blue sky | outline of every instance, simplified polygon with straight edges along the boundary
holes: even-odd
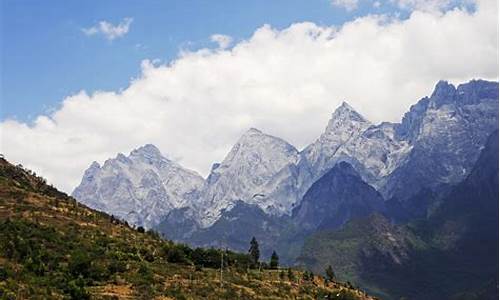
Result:
[[[215,33],[230,35],[236,40],[249,38],[256,28],[268,23],[275,28],[284,28],[295,22],[311,21],[321,25],[339,25],[358,16],[373,12],[380,13],[393,10],[395,6],[382,6],[375,9],[371,2],[362,2],[356,10],[348,10],[331,4],[328,0],[302,1],[293,0],[279,1],[81,1],[56,0],[49,1],[4,0],[2,10],[2,100],[1,119],[12,118],[19,120],[29,121],[38,115],[56,109],[64,97],[82,90],[116,90],[127,87],[131,77],[136,77],[140,71],[140,61],[144,59],[160,59],[167,62],[176,57],[180,49],[193,49],[210,45],[210,36]],[[116,25],[126,17],[134,18],[127,35],[109,42],[101,36],[85,36],[80,29],[90,27],[103,19]]]

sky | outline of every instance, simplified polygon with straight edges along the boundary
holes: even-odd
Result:
[[[78,184],[85,169],[94,161],[101,163],[119,153],[126,153],[146,143],[154,143],[167,157],[206,176],[212,163],[222,160],[241,134],[252,126],[285,139],[300,150],[320,135],[335,108],[344,100],[374,123],[385,121],[398,122],[408,107],[431,92],[438,80],[444,79],[456,84],[479,78],[498,81],[498,3],[494,0],[403,0],[369,1],[359,0],[253,1],[51,1],[2,0],[1,9],[0,151],[9,160],[32,169],[66,192],[70,192]]]

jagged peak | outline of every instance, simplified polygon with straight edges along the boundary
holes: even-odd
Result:
[[[449,82],[444,80],[440,80],[436,85],[433,92],[431,97],[438,97],[451,95],[455,93],[456,91],[456,89],[454,85],[449,83]]]
[[[331,120],[340,119],[348,119],[353,121],[362,122],[370,122],[359,113],[350,105],[345,101],[344,100],[338,108],[333,112]]]
[[[100,165],[97,161],[93,161],[89,168],[90,169],[100,169],[101,166]]]
[[[91,165],[85,170],[84,174],[84,178],[88,178],[93,176],[100,171],[101,167],[99,163],[97,161],[93,161]]]
[[[278,137],[267,134],[255,128],[250,128],[241,136],[237,143],[241,145],[245,145],[249,143],[253,143],[253,141],[260,140],[274,140],[281,143],[290,144]]]
[[[131,156],[135,156],[154,157],[163,157],[160,151],[157,147],[152,144],[147,144],[134,150],[130,153]]]
[[[244,136],[250,136],[259,135],[263,135],[263,132],[260,130],[253,127],[252,127],[246,131],[243,135]]]

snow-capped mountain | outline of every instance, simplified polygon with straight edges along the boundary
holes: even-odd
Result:
[[[296,199],[292,197],[286,197],[286,193],[278,195],[275,190],[283,191],[287,189],[282,187],[283,183],[293,176],[295,166],[299,157],[299,153],[293,146],[281,139],[266,134],[256,129],[252,128],[242,135],[221,164],[215,164],[203,187],[200,200],[197,204],[202,227],[207,227],[217,220],[223,209],[231,209],[236,201],[240,200],[249,204],[255,204],[269,214],[281,215],[290,212]]]
[[[132,151],[128,157],[120,153],[113,159],[108,159],[101,167],[96,161],[87,169],[80,184],[72,194],[76,199],[90,207],[112,214],[133,224],[149,228],[156,225],[163,215],[174,208],[187,206],[191,205],[191,201],[199,197],[199,191],[205,180],[195,172],[185,169],[176,163],[162,156],[160,152],[155,146],[149,144]]]

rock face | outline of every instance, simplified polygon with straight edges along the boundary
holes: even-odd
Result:
[[[107,160],[102,167],[96,161],[87,169],[80,184],[71,194],[82,203],[92,208],[107,212],[138,226],[144,226],[148,228],[157,225],[162,216],[174,208],[191,205],[192,200],[199,198],[199,191],[203,184],[203,178],[194,172],[183,168],[176,163],[162,156],[159,150],[154,146],[148,144],[131,152],[128,157],[119,153],[116,158]]]
[[[328,230],[316,232],[308,237],[298,258],[298,262],[315,271],[321,272],[326,264],[334,266],[336,273],[341,279],[350,281],[365,288],[381,298],[388,299],[498,299],[498,232],[499,207],[498,130],[490,135],[470,173],[445,196],[440,207],[435,210],[427,219],[405,225],[395,225],[381,215],[374,214],[364,218],[351,220],[341,230]]]
[[[422,99],[405,114],[402,123],[395,128],[399,139],[406,139],[412,146],[412,150],[394,171],[386,177],[380,191],[386,199],[395,198],[399,201],[405,201],[424,189],[436,190],[443,186],[449,186],[457,183],[464,179],[471,170],[478,158],[481,148],[485,143],[489,135],[498,128],[498,83],[482,81],[479,80],[460,85],[456,88],[452,85],[442,81],[438,83],[431,97]]]
[[[132,152],[129,158],[119,154],[115,159],[109,160],[101,167],[95,163],[86,171],[81,184],[74,192],[74,196],[84,203],[131,221],[135,224],[155,225],[161,222],[160,228],[172,238],[188,241],[197,230],[209,228],[225,213],[229,212],[238,201],[259,208],[267,215],[277,218],[291,215],[293,210],[302,204],[304,197],[316,182],[341,162],[347,162],[365,183],[381,194],[389,206],[398,208],[388,212],[408,216],[420,216],[444,197],[453,185],[463,180],[470,172],[489,134],[498,128],[498,83],[475,80],[455,87],[443,81],[438,83],[432,95],[421,100],[407,112],[400,123],[372,124],[345,102],[335,110],[325,130],[317,140],[300,152],[287,142],[254,129],[248,130],[237,142],[223,161],[214,165],[210,174],[206,180],[163,157],[150,145]],[[350,214],[338,208],[338,224],[342,224],[350,218]],[[308,197],[308,202],[323,205],[320,200]],[[380,202],[377,195],[375,202]]]
[[[298,159],[298,152],[294,147],[283,140],[263,133],[256,129],[252,128],[245,133],[233,147],[224,160],[213,168],[202,189],[202,195],[197,207],[201,217],[201,226],[206,227],[212,224],[220,217],[221,211],[231,209],[236,201],[242,201],[246,203],[256,205],[268,214],[279,215],[290,213],[292,206],[296,201],[296,197],[288,197],[289,189],[283,185],[283,179],[287,180],[294,176],[294,167]]]
[[[334,229],[339,227],[354,218],[366,216],[374,212],[383,212],[384,208],[384,200],[380,194],[372,187],[363,181],[353,168],[347,162],[340,162],[313,184],[311,188],[308,190],[300,204],[293,212],[293,221],[305,231],[311,231],[325,229]]]

